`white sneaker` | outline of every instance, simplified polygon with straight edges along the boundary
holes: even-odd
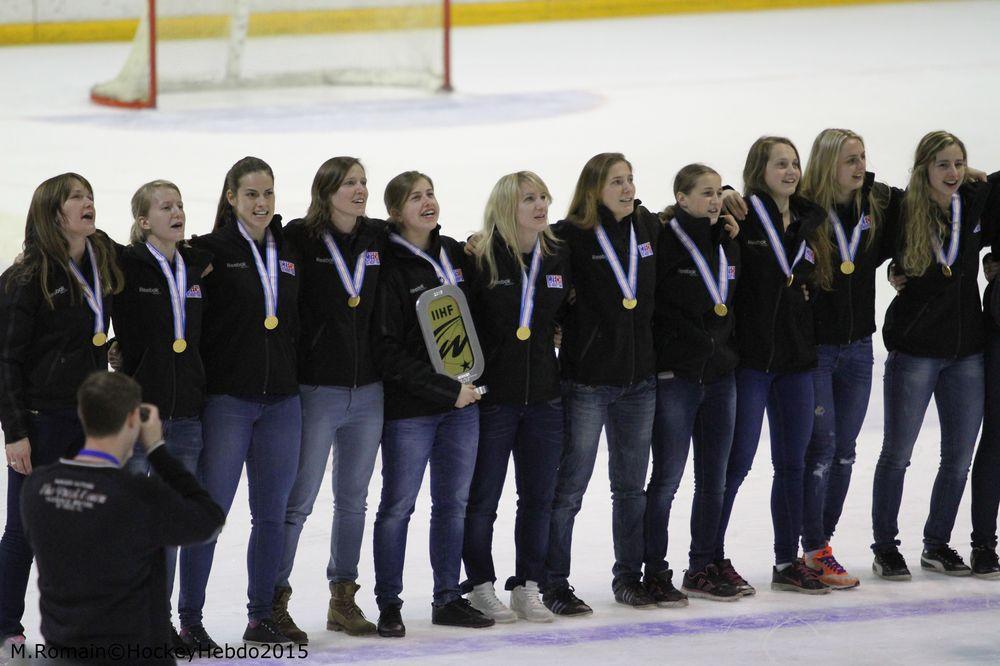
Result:
[[[520,618],[532,622],[548,623],[553,621],[555,616],[542,602],[537,582],[533,581],[526,581],[525,585],[516,587],[511,591],[510,602],[511,610]]]
[[[516,623],[517,617],[514,612],[503,604],[496,595],[493,583],[485,582],[474,587],[468,595],[467,599],[474,608],[493,620],[497,623]]]

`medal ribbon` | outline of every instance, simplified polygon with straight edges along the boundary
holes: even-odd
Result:
[[[106,452],[97,450],[84,448],[77,453],[77,455],[83,455],[101,459],[113,463],[116,467],[121,467],[122,463],[118,458],[111,454]]]
[[[519,319],[519,328],[528,328],[529,330],[533,315],[535,288],[535,284],[539,273],[541,261],[541,254],[540,239],[536,239],[535,246],[532,255],[529,272],[527,274],[522,266],[521,271],[522,278],[521,293],[521,299]]]
[[[792,271],[804,255],[806,247],[806,241],[801,242],[795,257],[790,265],[781,239],[763,203],[757,195],[751,195],[750,200],[769,238],[772,250],[782,271],[787,278],[792,277]]]
[[[718,281],[714,281],[709,265],[691,238],[685,233],[676,219],[671,219],[669,223],[672,229],[686,249],[693,260],[704,284],[716,304],[725,304],[727,299],[729,286],[728,277],[728,261],[722,244],[718,246],[719,258]]]
[[[365,250],[360,253],[356,263],[353,280],[349,272],[345,261],[331,234],[327,232],[323,236],[323,241],[333,261],[341,281],[347,293],[353,298],[358,298],[363,284],[366,269],[365,256]]]
[[[186,265],[179,251],[175,250],[175,268],[173,273],[165,256],[152,244],[147,240],[145,245],[159,265],[166,279],[171,301],[173,316],[174,340],[183,340],[185,336],[186,324],[186,307],[185,309],[187,286]]]
[[[941,242],[936,236],[932,237],[932,241],[937,259],[938,263],[943,266],[950,268],[957,258],[960,242],[962,209],[961,198],[957,193],[952,195],[951,200],[951,215],[950,234],[948,245],[947,254],[944,253]]]
[[[86,300],[95,317],[94,330],[95,335],[104,333],[104,319],[102,287],[99,268],[91,242],[87,238],[86,243],[86,249],[89,257],[93,275],[93,286],[89,285],[75,262],[70,258],[69,266],[70,270],[82,288]]]
[[[624,298],[632,300],[636,299],[638,267],[638,249],[634,227],[630,221],[629,256],[628,276],[624,271],[606,232],[600,223],[594,228],[598,242],[608,261]]]
[[[846,234],[841,221],[835,209],[829,209],[829,218],[835,234],[839,251],[842,261],[847,261],[854,262],[860,242],[862,230],[862,222],[864,218],[863,211],[851,235],[850,242],[847,241]]]
[[[256,244],[245,229],[241,221],[237,220],[238,229],[240,233],[249,244],[251,249],[262,286],[265,298],[265,309],[267,317],[276,317],[278,289],[278,262],[276,245],[273,234],[268,228],[265,233],[266,245],[266,266],[260,254]]]
[[[430,263],[442,284],[457,285],[453,267],[443,247],[440,251],[439,255],[441,263],[436,262],[431,256],[421,250],[398,234],[393,233],[389,235],[390,241],[402,246],[409,250],[413,254],[421,258]]]

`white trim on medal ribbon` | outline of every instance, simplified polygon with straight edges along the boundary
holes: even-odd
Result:
[[[595,228],[595,232],[599,244],[610,266],[624,298],[632,300],[636,299],[638,267],[638,249],[634,227],[634,223],[630,222],[629,253],[629,265],[627,278],[603,225],[599,223]]]
[[[86,249],[90,260],[93,276],[93,287],[88,284],[81,271],[74,261],[70,258],[69,265],[70,270],[79,283],[84,293],[85,299],[95,316],[94,331],[95,336],[104,332],[104,319],[102,287],[99,267],[90,240],[85,239]]]
[[[266,266],[255,243],[245,229],[242,223],[237,218],[237,225],[240,233],[249,244],[252,252],[265,296],[265,308],[267,317],[275,317],[277,309],[278,285],[278,263],[276,246],[274,238],[270,228],[265,231],[266,245]]]
[[[944,252],[940,241],[936,236],[932,236],[932,242],[938,263],[949,268],[953,265],[957,257],[960,245],[961,223],[962,210],[961,205],[961,199],[960,194],[956,193],[951,196],[951,214],[950,229],[951,233],[949,237],[947,255]]]
[[[449,284],[457,287],[457,282],[452,265],[443,247],[441,249],[439,255],[441,263],[439,264],[430,256],[398,234],[392,233],[389,236],[390,241],[402,246],[415,255],[430,263],[442,284]]]
[[[836,237],[838,248],[842,261],[847,261],[854,262],[860,243],[862,228],[862,223],[864,219],[864,213],[863,210],[857,224],[852,232],[850,242],[848,242],[842,223],[835,210],[831,208],[828,212],[830,221]]]
[[[770,240],[773,253],[782,271],[786,277],[792,277],[792,271],[805,254],[806,242],[802,240],[794,259],[790,266],[780,237],[777,232],[763,203],[757,195],[751,195],[750,200]]]
[[[728,281],[728,261],[722,244],[718,245],[719,257],[718,284],[713,279],[711,270],[706,260],[693,241],[683,230],[675,219],[671,219],[669,223],[672,229],[686,249],[693,260],[703,281],[715,304],[726,304],[729,286]]]
[[[173,316],[174,340],[181,340],[185,339],[186,323],[186,312],[185,308],[187,287],[186,266],[179,250],[175,249],[175,270],[171,272],[168,260],[152,243],[146,240],[145,245],[159,265],[166,279],[171,301]]]
[[[540,268],[541,258],[541,252],[540,239],[536,239],[531,261],[530,271],[527,275],[523,267],[521,269],[522,280],[521,291],[521,300],[519,320],[519,328],[530,328],[533,315],[535,289],[535,285]]]
[[[365,257],[367,252],[363,251],[358,256],[353,277],[353,281],[343,257],[333,238],[329,232],[324,232],[323,241],[333,261],[340,279],[347,293],[353,298],[358,298],[363,284],[366,268]]]

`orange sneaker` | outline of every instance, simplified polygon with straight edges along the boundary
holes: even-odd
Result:
[[[819,580],[834,589],[849,589],[859,586],[860,582],[858,578],[850,575],[836,559],[833,554],[829,544],[812,555],[806,554],[804,560],[807,566],[818,572]]]

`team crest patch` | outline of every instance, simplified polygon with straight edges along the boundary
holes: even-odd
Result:
[[[735,280],[736,278],[736,267],[734,266],[728,266],[728,280]]]
[[[380,265],[380,257],[378,251],[370,251],[365,253],[365,265],[370,266],[374,265],[376,266]]]
[[[552,288],[563,289],[563,279],[561,275],[546,275],[546,282],[548,288]]]
[[[868,230],[871,226],[871,219],[869,215],[865,214],[861,221],[860,226],[862,230]]]
[[[464,281],[464,276],[462,270],[463,269],[454,269],[453,271],[456,282],[460,282]]]
[[[647,242],[639,245],[638,249],[640,256],[644,258],[652,256],[653,252],[651,247],[651,243]]]
[[[807,261],[811,263],[815,263],[815,257],[813,252],[809,247],[805,248],[804,257]]]
[[[280,270],[283,272],[292,276],[295,276],[295,264],[289,261],[281,260],[279,262]]]
[[[186,298],[202,298],[202,292],[199,285],[192,285],[185,294]]]

